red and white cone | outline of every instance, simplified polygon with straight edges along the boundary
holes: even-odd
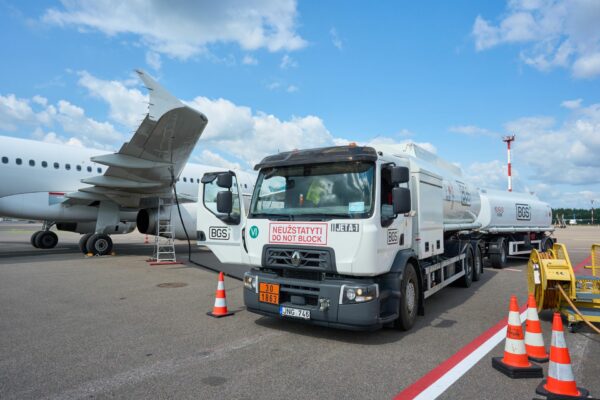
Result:
[[[542,381],[536,390],[536,393],[555,399],[583,399],[587,398],[589,394],[588,390],[577,386],[573,373],[571,363],[569,352],[565,340],[562,321],[560,313],[554,313],[552,332],[552,340],[550,350],[550,361],[548,371],[548,378]]]
[[[527,319],[525,325],[525,345],[528,358],[533,361],[546,363],[549,359],[548,355],[545,349],[544,342],[535,299],[534,295],[530,293],[528,300]]]
[[[516,296],[512,295],[510,299],[507,333],[505,345],[504,357],[496,357],[492,358],[492,366],[497,370],[512,378],[539,378],[543,377],[543,372],[541,367],[529,362],[526,352],[518,305]]]
[[[148,244],[149,243],[148,236],[146,233],[145,237],[144,244]]]
[[[232,312],[228,312],[226,301],[226,295],[224,283],[224,275],[222,271],[219,274],[218,286],[216,291],[214,307],[212,312],[208,312],[207,315],[214,317],[219,318],[235,314]]]

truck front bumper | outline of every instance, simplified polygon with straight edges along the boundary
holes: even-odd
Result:
[[[256,289],[244,288],[244,302],[248,311],[267,316],[299,321],[311,324],[351,330],[373,330],[381,328],[383,324],[391,322],[395,319],[397,315],[391,315],[386,318],[380,318],[381,309],[380,304],[382,296],[378,296],[372,300],[360,303],[340,304],[342,285],[356,285],[358,281],[348,280],[337,280],[328,279],[317,281],[310,280],[285,278],[258,270],[252,270],[248,273],[257,278]],[[279,304],[272,304],[260,301],[258,288],[260,283],[279,284],[280,289],[279,298]],[[281,316],[281,306],[310,310],[310,320]],[[323,303],[327,304],[327,307],[323,307]]]

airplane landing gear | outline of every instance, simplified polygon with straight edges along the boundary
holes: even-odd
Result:
[[[79,247],[83,254],[87,254],[88,252],[87,242],[89,239],[94,233],[86,233],[81,236],[79,242]]]
[[[49,249],[53,248],[57,245],[58,241],[58,236],[53,232],[49,229],[55,224],[52,222],[44,221],[42,230],[36,232],[32,234],[30,241],[32,245],[36,248],[45,249]]]
[[[94,234],[89,237],[86,244],[87,251],[96,255],[101,256],[110,254],[112,251],[113,244],[112,240],[109,235],[103,234]]]

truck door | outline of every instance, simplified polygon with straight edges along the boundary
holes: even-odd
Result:
[[[198,198],[200,203],[198,207],[197,220],[197,229],[198,245],[206,245],[222,263],[244,264],[248,262],[247,254],[245,250],[245,244],[243,236],[246,218],[246,207],[242,198],[242,192],[239,180],[234,171],[207,172],[202,178]]]

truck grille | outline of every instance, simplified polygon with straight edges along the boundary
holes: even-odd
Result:
[[[270,267],[274,267],[303,268],[328,270],[332,265],[332,257],[330,249],[317,249],[295,248],[284,248],[270,247],[265,249],[265,266]]]

